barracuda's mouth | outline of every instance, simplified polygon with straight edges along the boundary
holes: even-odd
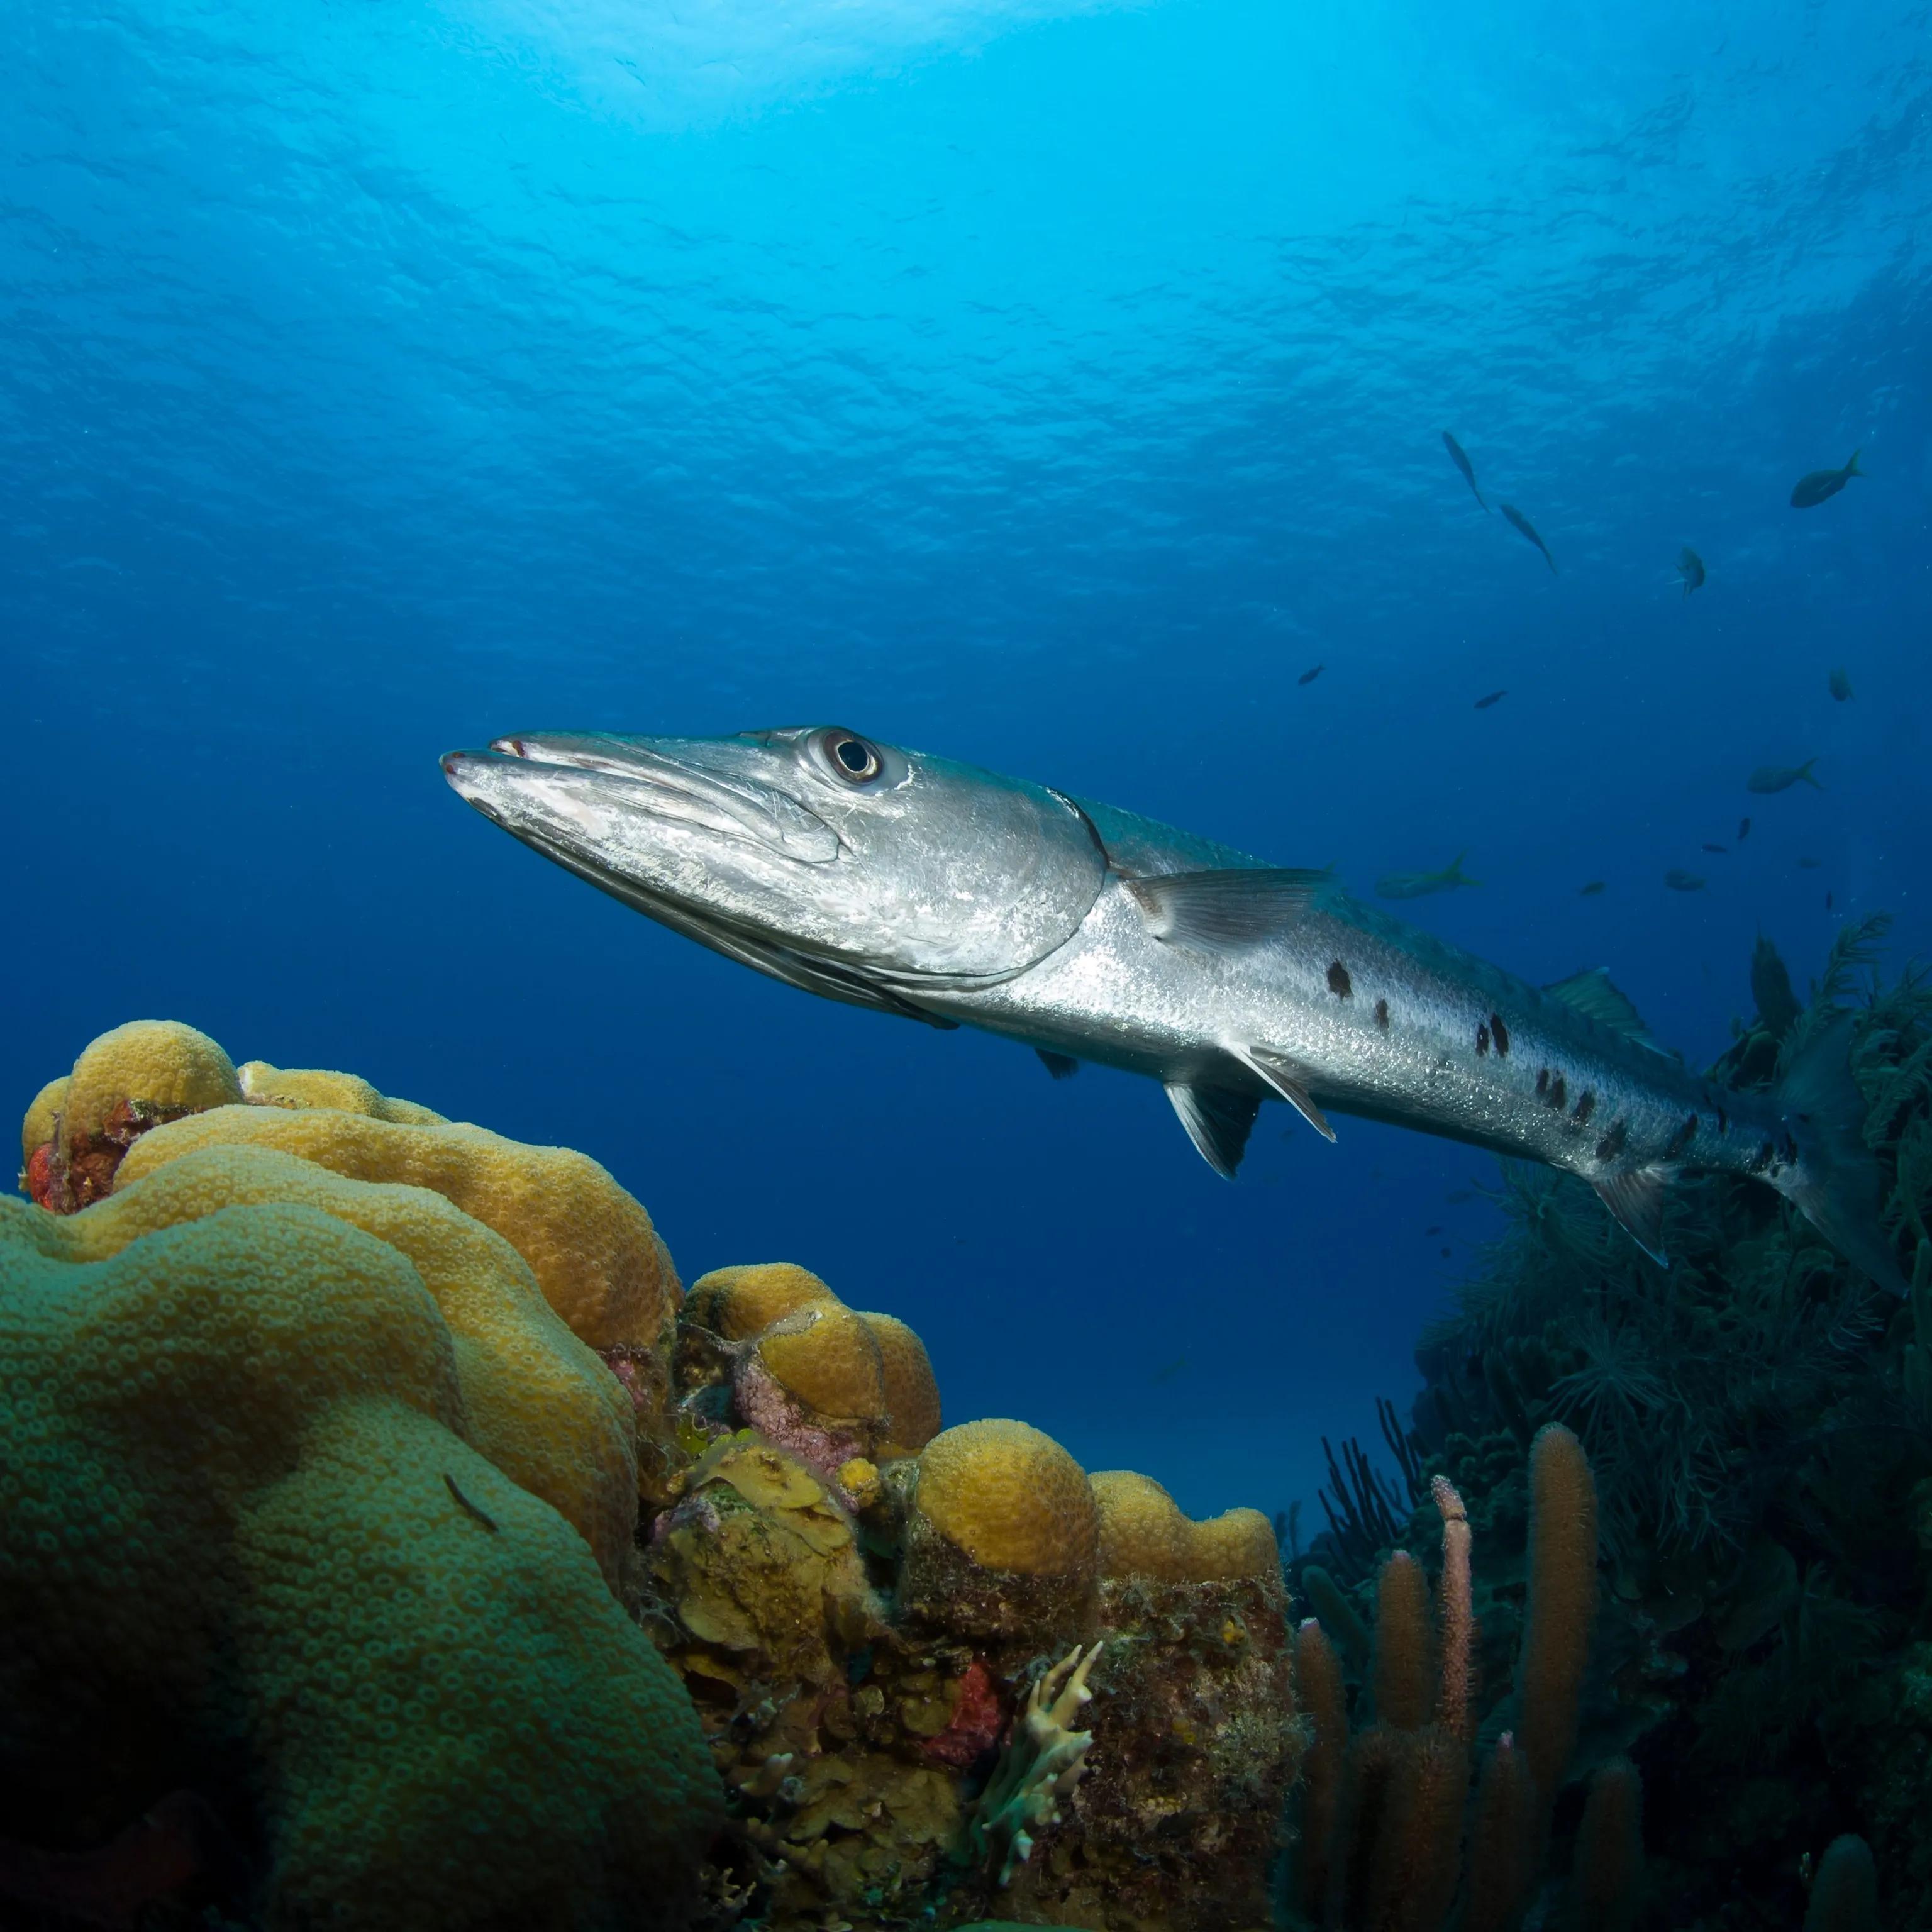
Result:
[[[746,845],[770,857],[812,868],[830,865],[842,850],[838,835],[820,817],[785,791],[740,776],[710,772],[670,755],[628,743],[524,736],[496,739],[485,752],[451,752],[440,760],[448,782],[468,804],[530,848],[608,895],[711,950],[805,991],[916,1019],[950,1030],[957,1022],[925,1011],[850,959],[830,957],[709,904],[659,886],[605,856],[614,826],[640,818]]]
[[[441,765],[453,788],[477,810],[533,844],[530,829],[545,818],[596,837],[620,814],[638,814],[752,844],[799,863],[823,865],[837,858],[842,843],[832,827],[790,794],[739,776],[722,774],[639,745],[608,739],[525,736],[496,739],[487,751],[446,754]],[[492,782],[493,767],[514,767],[509,785]],[[512,791],[526,811],[507,812],[502,800]]]

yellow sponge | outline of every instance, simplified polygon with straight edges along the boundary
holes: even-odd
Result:
[[[820,1277],[796,1264],[782,1262],[735,1265],[715,1269],[700,1277],[690,1290],[686,1319],[730,1341],[745,1341],[759,1335],[770,1324],[814,1303],[836,1302],[838,1298]]]
[[[242,1096],[235,1070],[220,1047],[208,1036],[178,1022],[141,1021],[128,1023],[98,1036],[84,1049],[58,1102],[49,1153],[34,1162],[39,1142],[28,1150],[29,1189],[39,1204],[63,1214],[74,1212],[106,1194],[127,1148],[152,1126],[196,1111],[238,1101]],[[40,1126],[50,1090],[44,1089],[23,1126],[23,1136]]]
[[[920,1458],[915,1506],[932,1528],[982,1568],[1042,1576],[1091,1576],[1096,1564],[1101,1520],[1093,1493],[1080,1466],[1060,1445],[1039,1430],[1018,1420],[988,1418],[946,1429],[928,1442]]]
[[[634,1537],[638,1502],[635,1432],[631,1402],[612,1374],[548,1306],[528,1266],[506,1241],[435,1193],[421,1188],[361,1182],[272,1149],[213,1145],[186,1154],[117,1191],[88,1213],[62,1222],[68,1259],[104,1261],[154,1230],[196,1221],[238,1204],[299,1203],[328,1213],[386,1243],[412,1262],[451,1330],[470,1440],[511,1479],[550,1503],[583,1535],[614,1588]]]
[[[1138,1576],[1166,1582],[1182,1581],[1189,1576],[1195,1528],[1162,1485],[1150,1478],[1132,1472],[1111,1471],[1094,1473],[1089,1480],[1100,1517],[1100,1574],[1111,1580]]]
[[[940,1395],[927,1351],[917,1334],[904,1322],[890,1315],[866,1312],[859,1317],[870,1329],[879,1350],[884,1380],[887,1439],[880,1450],[883,1456],[914,1454],[922,1450],[939,1431],[941,1419]]]
[[[425,1125],[442,1123],[446,1117],[417,1103],[384,1096],[372,1084],[356,1075],[321,1070],[281,1070],[260,1060],[242,1064],[238,1076],[244,1096],[253,1103],[294,1109],[323,1107],[405,1124]]]
[[[1189,1565],[1190,1580],[1199,1582],[1226,1581],[1241,1578],[1278,1576],[1280,1571],[1279,1549],[1272,1524],[1264,1514],[1252,1508],[1236,1508],[1215,1518],[1192,1524]]]
[[[880,1348],[866,1318],[833,1300],[808,1304],[770,1325],[756,1345],[759,1358],[781,1386],[820,1417],[863,1423],[876,1432],[888,1412]]]
[[[241,1777],[263,1805],[269,1857],[262,1912],[268,1924],[380,1924],[386,1932],[479,1932],[511,1924],[551,1932],[615,1918],[644,1896],[674,1918],[694,1893],[697,1862],[722,1807],[692,1706],[668,1666],[614,1600],[578,1533],[468,1444],[451,1334],[413,1266],[393,1246],[308,1205],[233,1206],[139,1235],[105,1261],[80,1261],[100,1214],[65,1220],[0,1200],[0,1423],[9,1447],[0,1528],[0,1617],[16,1637],[0,1667],[9,1720],[0,1733],[0,1780],[16,1798],[9,1830],[41,1844],[98,1842],[163,1790]]]
[[[502,1235],[530,1264],[547,1300],[579,1338],[595,1348],[650,1348],[657,1342],[680,1296],[676,1274],[644,1209],[595,1161],[571,1150],[526,1146],[471,1125],[408,1125],[332,1109],[229,1106],[176,1121],[142,1136],[123,1161],[116,1184],[124,1187],[188,1153],[214,1144],[266,1148],[292,1154],[354,1179],[428,1187]]]

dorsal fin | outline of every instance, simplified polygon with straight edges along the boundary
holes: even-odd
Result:
[[[1210,952],[1239,950],[1273,938],[1287,929],[1305,912],[1330,874],[1311,868],[1242,868],[1122,878],[1125,888],[1137,902],[1154,938]]]
[[[1542,989],[1546,994],[1566,1004],[1593,1021],[1647,1046],[1654,1046],[1649,1031],[1633,1004],[1610,980],[1606,969],[1600,967],[1581,971],[1562,980],[1546,985]]]
[[[1258,1096],[1225,1088],[1196,1086],[1184,1081],[1166,1083],[1167,1096],[1198,1151],[1216,1173],[1232,1181],[1240,1165],[1260,1103]]]
[[[1078,1072],[1080,1063],[1075,1058],[1044,1048],[1035,1048],[1036,1053],[1052,1078],[1057,1082],[1072,1077]]]

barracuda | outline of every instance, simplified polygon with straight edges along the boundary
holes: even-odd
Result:
[[[1232,1179],[1262,1103],[1281,1100],[1331,1142],[1330,1113],[1377,1118],[1580,1175],[1647,1253],[1664,1262],[1663,1208],[1670,1182],[1692,1170],[1754,1175],[1789,1197],[1857,1266],[1896,1292],[1904,1282],[1877,1221],[1880,1178],[1861,1136],[1862,1106],[1848,1070],[1849,1015],[1824,1026],[1774,1095],[1716,1086],[1649,1042],[1633,1009],[1600,970],[1540,988],[1346,896],[1325,873],[1281,868],[1131,813],[828,727],[752,732],[718,740],[528,734],[442,759],[451,785],[487,818],[588,882],[704,945],[803,990],[944,1028],[969,1024],[1032,1046],[1058,1078],[1091,1060],[1157,1079],[1203,1159]]]

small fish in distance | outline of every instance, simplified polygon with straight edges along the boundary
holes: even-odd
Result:
[[[1736,838],[1738,842],[1744,841],[1750,834],[1752,820],[1748,816],[1741,819]]]
[[[1390,874],[1377,879],[1375,889],[1378,896],[1391,899],[1406,899],[1420,897],[1454,887],[1478,886],[1481,883],[1466,875],[1460,868],[1467,850],[1466,848],[1444,868],[1438,871]]]
[[[1499,689],[1487,694],[1474,701],[1474,708],[1479,710],[1491,708],[1507,694],[1507,689]]]
[[[1669,889],[1681,892],[1692,892],[1703,890],[1707,882],[1702,877],[1682,868],[1674,868],[1666,872],[1664,882]]]
[[[1470,459],[1451,434],[1445,430],[1442,434],[1442,440],[1453,461],[1467,482],[1479,505],[1488,513],[1489,507],[1480,493]]]
[[[1763,765],[1754,770],[1746,781],[1746,789],[1754,794],[1774,794],[1782,792],[1801,781],[1822,790],[1822,788],[1814,776],[1811,769],[1816,761],[1815,756],[1795,766]]]
[[[1519,532],[1540,552],[1552,574],[1557,574],[1557,568],[1546,545],[1526,517],[1510,504],[1504,502],[1500,506],[1503,515]]]
[[[1825,909],[1828,913],[1833,910],[1833,894],[1828,890],[1825,897]]]
[[[1470,1187],[1454,1190],[1444,1196],[1445,1204],[1454,1205],[1464,1204],[1476,1198],[1476,1190]]]
[[[1832,669],[1829,674],[1828,686],[1832,698],[1840,703],[1850,700],[1855,694],[1847,673],[1843,668]]]
[[[1790,502],[1793,508],[1804,508],[1817,506],[1840,491],[1850,479],[1866,475],[1858,466],[1858,450],[1856,450],[1842,469],[1820,470],[1808,473],[1799,480],[1792,490]]]
[[[1816,870],[1821,868],[1822,862],[1809,856],[1801,856],[1797,862],[1801,869]]]
[[[1686,598],[1705,584],[1706,575],[1706,566],[1695,550],[1687,545],[1682,548],[1676,569],[1683,582],[1683,596]]]
[[[1446,1260],[1451,1258],[1451,1250],[1446,1246],[1439,1250],[1439,1258]]]
[[[1598,895],[1606,890],[1606,882],[1600,880],[1593,880],[1585,884],[1580,890],[1579,896],[1586,896]]]
[[[1701,844],[1701,849],[1706,853],[1724,854],[1727,852],[1728,848],[1721,844],[1705,842]]]
[[[1324,668],[1324,664],[1318,664],[1300,674],[1297,681],[1298,685],[1305,686],[1311,683],[1319,676]]]
[[[1440,1235],[1445,1231],[1441,1224],[1433,1224],[1424,1229],[1425,1238]]]

